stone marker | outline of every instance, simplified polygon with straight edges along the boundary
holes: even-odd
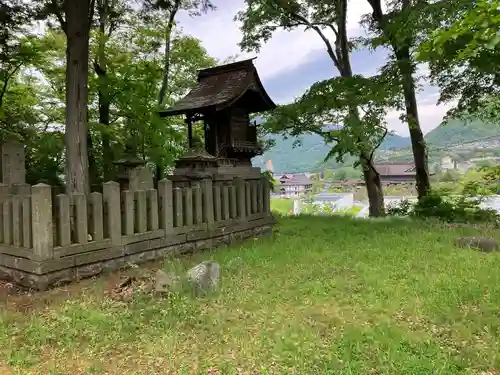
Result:
[[[471,236],[469,237],[460,237],[455,240],[455,246],[466,248],[472,248],[480,250],[484,252],[491,252],[498,251],[499,247],[498,243],[495,239],[487,237],[479,237]]]
[[[162,270],[157,270],[155,277],[155,286],[154,291],[157,293],[166,293],[171,292],[174,288],[180,284],[181,280],[179,276],[172,272],[165,272]]]
[[[220,278],[220,266],[218,263],[211,261],[204,261],[187,271],[187,277],[190,282],[194,287],[196,291],[207,291],[214,288],[218,285]]]

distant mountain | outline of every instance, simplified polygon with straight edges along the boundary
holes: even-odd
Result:
[[[252,162],[256,166],[265,169],[268,160],[272,161],[274,171],[281,172],[300,172],[321,170],[323,167],[323,161],[328,152],[331,148],[331,145],[325,145],[322,138],[317,135],[308,135],[295,138],[282,139],[281,137],[274,137],[276,145],[261,156],[254,158]],[[443,125],[441,125],[427,134],[425,138],[431,148],[443,148],[460,143],[472,141],[492,136],[500,136],[500,126],[496,124],[487,124],[479,121],[465,122],[457,120],[453,120]],[[411,144],[409,138],[396,135],[388,135],[377,152],[402,149],[409,149]],[[332,160],[328,162],[328,168],[335,168],[338,164]],[[300,145],[293,147],[294,143],[299,139]]]
[[[299,172],[318,171],[322,169],[322,164],[324,159],[332,147],[332,145],[325,145],[322,137],[318,135],[312,134],[294,138],[290,138],[284,139],[280,137],[272,137],[275,141],[275,146],[261,156],[255,157],[252,161],[254,166],[265,169],[268,160],[272,161],[274,171],[283,172]],[[408,138],[397,135],[388,135],[382,144],[379,149],[384,150],[399,149],[409,146],[410,142]],[[328,165],[334,167],[336,163],[332,160]],[[294,142],[301,142],[294,147]]]
[[[433,148],[438,147],[445,147],[458,144],[465,142],[469,142],[493,136],[500,136],[500,125],[496,124],[486,123],[479,121],[466,122],[457,120],[452,120],[447,123],[439,126],[427,134],[425,138],[429,146]]]

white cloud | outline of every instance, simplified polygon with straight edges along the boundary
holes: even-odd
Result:
[[[429,104],[419,104],[418,109],[421,128],[424,134],[425,134],[437,127],[441,122],[445,114],[453,106],[449,104],[444,104],[437,106],[434,102]],[[409,135],[408,127],[407,123],[403,123],[398,119],[402,112],[398,111],[390,111],[386,119],[387,120],[389,129],[393,130],[404,137]]]
[[[185,32],[200,39],[210,55],[222,59],[238,54],[241,58],[257,56],[254,54],[242,53],[238,45],[241,40],[241,34],[238,23],[232,20],[237,12],[245,7],[243,0],[212,0],[218,10],[196,18],[191,18],[184,14],[179,15],[179,23]],[[264,45],[257,57],[256,64],[260,75],[264,80],[277,75],[284,71],[291,70],[306,63],[316,56],[316,52],[326,49],[324,44],[314,31],[295,30],[291,32],[278,31],[274,34],[273,38]],[[351,35],[357,34],[359,30],[358,23],[362,14],[367,13],[370,9],[366,0],[357,0],[358,6],[350,6],[348,17],[348,27]]]
[[[279,31],[274,34],[273,38],[264,45],[258,55],[251,53],[242,53],[238,45],[241,40],[241,34],[238,23],[232,20],[237,12],[245,7],[243,0],[212,0],[218,9],[200,17],[191,18],[184,14],[180,15],[178,21],[184,32],[200,39],[210,55],[220,59],[236,55],[240,58],[258,57],[255,63],[265,86],[267,80],[277,76],[281,73],[295,69],[318,57],[320,53],[326,53],[324,44],[314,31],[307,31],[297,30],[290,32]],[[429,131],[438,126],[447,110],[451,108],[451,105],[444,105],[436,106],[437,96],[432,89],[427,88],[418,95],[419,109],[419,115],[424,133]],[[349,3],[348,18],[348,29],[350,36],[362,34],[358,24],[362,15],[370,12],[371,8],[366,0],[356,0]],[[398,120],[400,113],[391,110],[387,118],[390,128],[402,135],[408,135],[407,125]],[[275,98],[276,103],[285,103],[302,94],[307,87],[297,87],[286,97]],[[370,66],[367,60],[367,69],[363,74],[374,74],[380,66]],[[427,66],[419,66],[419,73],[426,76],[428,72]]]

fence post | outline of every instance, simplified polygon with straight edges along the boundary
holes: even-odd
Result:
[[[4,229],[3,218],[3,204],[7,198],[9,194],[9,186],[5,184],[1,183],[0,184],[0,243],[4,243],[4,232],[3,227]]]
[[[203,216],[204,220],[208,225],[209,227],[214,224],[214,209],[213,192],[212,179],[204,179],[201,184],[203,197]]]
[[[31,205],[32,219],[32,234],[34,254],[41,260],[47,260],[53,258],[53,234],[52,211],[52,207],[51,186],[44,184],[37,184],[32,187]]]
[[[270,205],[270,185],[269,181],[267,177],[263,176],[262,178],[261,176],[262,192],[262,198],[263,212],[268,214],[271,212]]]
[[[112,245],[121,245],[122,230],[121,227],[121,214],[120,191],[120,186],[118,182],[110,181],[103,184],[103,198],[107,213],[106,222],[108,234],[111,241]]]
[[[93,241],[98,241],[103,239],[104,237],[103,206],[103,195],[98,192],[94,192],[89,195],[91,204],[92,214],[91,213],[92,220],[91,233]]]
[[[173,214],[173,199],[172,180],[164,179],[158,182],[158,192],[160,207],[160,228],[165,230],[165,234],[168,235],[173,232],[173,223],[174,219]]]
[[[243,219],[247,216],[246,209],[246,198],[245,185],[245,181],[243,178],[239,177],[235,177],[233,180],[236,188],[237,206],[237,214],[239,219]]]

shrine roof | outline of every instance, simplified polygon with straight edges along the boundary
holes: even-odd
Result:
[[[247,93],[251,93],[251,99],[245,102],[244,107],[251,113],[259,112],[269,110],[275,108],[276,106],[265,90],[260,80],[252,59],[241,61],[211,68],[203,69],[198,72],[198,84],[183,98],[170,108],[159,111],[160,116],[164,117],[182,114],[187,114],[202,113],[213,110],[218,111],[223,109],[233,104],[240,99]]]

